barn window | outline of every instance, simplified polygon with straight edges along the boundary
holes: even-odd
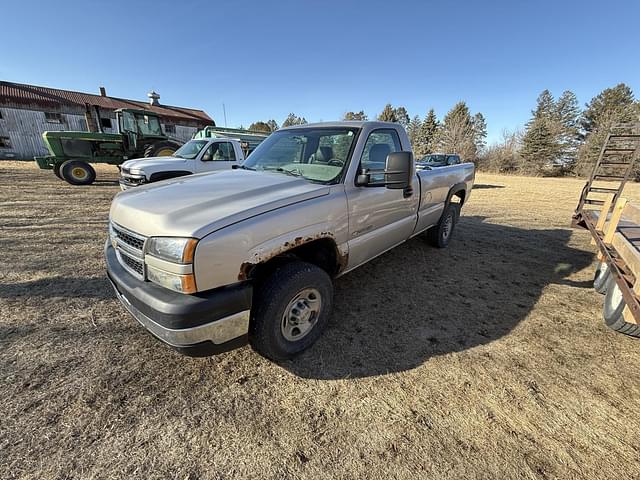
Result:
[[[101,126],[104,128],[112,129],[112,122],[110,118],[101,118]]]
[[[175,134],[176,131],[175,126],[174,124],[165,124],[164,129],[165,127],[165,133],[169,134]]]
[[[61,113],[45,112],[45,118],[47,122],[52,123],[62,123],[63,119]]]
[[[10,139],[11,138],[7,137],[0,136],[0,148],[5,148],[10,149],[12,148]]]

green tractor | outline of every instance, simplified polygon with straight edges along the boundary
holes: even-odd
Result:
[[[145,110],[129,109],[118,109],[116,113],[119,133],[60,131],[48,131],[43,133],[43,139],[51,155],[34,158],[40,169],[52,169],[55,175],[73,185],[87,185],[93,183],[97,175],[90,163],[103,163],[118,165],[129,159],[147,157],[170,156],[181,146],[181,142],[170,138],[163,133],[158,115]]]

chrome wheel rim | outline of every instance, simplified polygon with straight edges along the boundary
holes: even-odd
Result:
[[[443,227],[442,235],[444,239],[447,239],[449,236],[453,227],[453,218],[451,214],[446,217],[446,218],[444,222]]]
[[[320,292],[314,288],[308,288],[302,290],[296,294],[286,307],[281,322],[281,333],[286,340],[294,342],[304,338],[314,327],[319,317],[322,306],[322,301]]]

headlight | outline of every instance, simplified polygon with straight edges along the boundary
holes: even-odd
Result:
[[[148,254],[167,261],[172,262],[185,264],[186,263],[191,263],[193,260],[197,240],[192,238],[162,237],[152,237],[147,241],[146,252]]]
[[[168,272],[149,265],[147,265],[147,276],[148,280],[161,286],[175,291],[188,294],[196,292],[196,288],[194,276],[193,274],[182,275]]]
[[[109,238],[113,248],[116,248],[116,244],[117,244],[116,240],[117,236],[114,229],[111,221],[109,221],[108,228]]]

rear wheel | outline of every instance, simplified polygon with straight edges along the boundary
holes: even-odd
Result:
[[[331,278],[325,271],[314,265],[296,261],[279,266],[256,291],[250,329],[250,341],[254,349],[266,357],[275,360],[282,360],[290,358],[300,353],[312,345],[320,336],[327,325],[332,307],[333,289]]]
[[[640,337],[640,325],[627,322],[624,318],[624,311],[626,304],[622,295],[622,291],[615,281],[614,276],[610,275],[606,286],[606,294],[603,309],[603,317],[607,326],[612,329],[621,333],[636,337]]]
[[[94,182],[96,177],[96,173],[92,166],[85,162],[77,160],[68,160],[61,165],[60,172],[64,180],[73,185],[88,185]]]
[[[454,229],[460,214],[460,206],[456,203],[451,203],[445,207],[445,208],[438,224],[427,231],[426,236],[427,239],[430,244],[438,248],[445,248],[449,243],[453,234]]]
[[[144,154],[145,157],[156,157],[169,156],[173,155],[178,148],[178,145],[173,142],[167,141],[161,141],[146,147]]]

